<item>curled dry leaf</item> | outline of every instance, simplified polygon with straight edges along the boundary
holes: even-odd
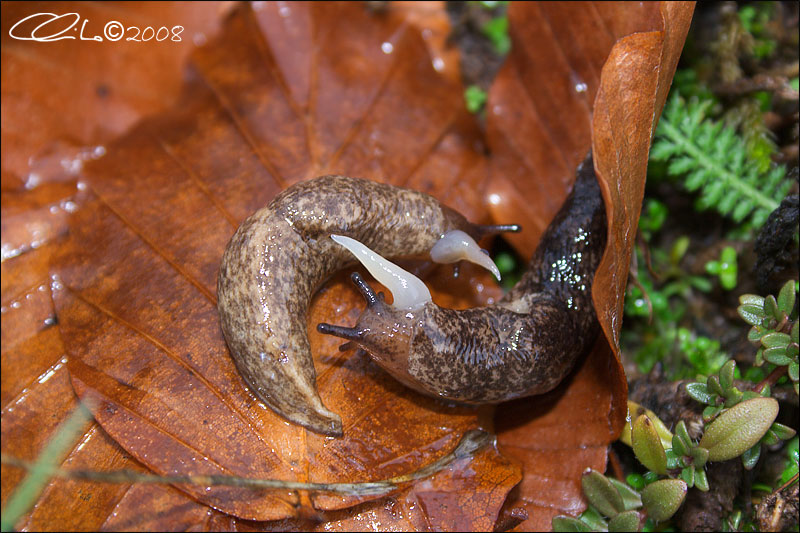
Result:
[[[607,446],[621,431],[626,411],[627,384],[617,354],[624,293],[644,188],[650,141],[668,91],[691,18],[693,3],[587,3],[566,6],[553,3],[513,3],[508,13],[513,50],[491,89],[487,106],[488,141],[492,153],[489,204],[494,218],[511,216],[527,230],[510,238],[524,256],[528,256],[569,190],[575,168],[591,147],[606,206],[609,232],[607,250],[595,276],[592,298],[605,334],[571,380],[547,397],[511,403],[498,407],[497,427],[500,449],[523,460],[525,478],[506,505],[507,510],[523,507],[530,517],[520,528],[549,529],[552,516],[563,513],[576,514],[586,506],[580,498],[580,472],[588,466],[604,471]]]

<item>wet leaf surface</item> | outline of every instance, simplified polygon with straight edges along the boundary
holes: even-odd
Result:
[[[73,174],[48,161],[52,184],[25,191],[28,170],[19,160],[6,164],[6,135],[18,135],[18,146],[42,146],[41,134],[24,135],[25,116],[6,121],[7,69],[4,46],[3,287],[3,452],[32,459],[75,403],[74,395],[99,400],[93,423],[63,464],[98,469],[130,468],[165,473],[221,473],[309,481],[368,481],[408,472],[448,452],[467,429],[496,425],[500,444],[386,498],[361,503],[357,498],[304,493],[257,492],[234,488],[124,486],[54,480],[20,526],[27,529],[79,528],[112,529],[490,529],[510,489],[524,476],[500,517],[529,515],[519,528],[548,528],[553,514],[581,511],[580,474],[587,466],[603,471],[607,447],[624,420],[625,380],[613,351],[642,191],[650,136],[664,100],[691,15],[691,6],[646,4],[638,11],[618,4],[588,4],[566,11],[550,4],[511,7],[513,52],[490,93],[487,140],[492,156],[484,156],[481,132],[465,110],[448,58],[444,75],[435,68],[441,25],[425,33],[426,17],[400,9],[375,15],[355,4],[291,5],[260,3],[233,9],[220,35],[193,51],[179,102],[105,146],[104,153],[70,152],[82,160]],[[521,222],[526,230],[514,243],[526,256],[568,191],[576,166],[592,145],[609,215],[610,246],[598,272],[594,295],[605,337],[554,394],[501,406],[493,422],[491,409],[460,407],[421,396],[396,383],[359,352],[338,352],[338,342],[313,330],[318,321],[353,324],[363,304],[343,272],[323,288],[312,304],[309,332],[322,400],[345,419],[345,439],[327,439],[288,424],[250,395],[230,360],[216,319],[216,270],[226,242],[240,221],[291,183],[326,173],[340,172],[427,191],[475,221]],[[486,275],[467,268],[455,282],[446,268],[421,267],[438,304],[454,307],[483,305],[501,294]],[[82,147],[97,142],[94,137],[53,128],[53,137]],[[3,503],[22,473],[3,466]],[[80,104],[69,112],[93,118],[92,103]],[[27,95],[38,112],[50,105],[33,91]],[[32,248],[32,220],[46,239]],[[120,132],[131,124],[122,120],[108,131]],[[12,310],[11,301],[33,302]],[[44,73],[41,57],[31,62]],[[6,260],[6,249],[21,253]]]

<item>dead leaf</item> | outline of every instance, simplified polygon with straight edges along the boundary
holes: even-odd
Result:
[[[140,461],[157,472],[210,473],[321,482],[369,481],[412,471],[449,451],[466,430],[480,425],[477,409],[450,405],[421,397],[396,383],[360,354],[339,354],[336,341],[311,333],[312,351],[317,354],[318,382],[323,399],[344,418],[346,439],[329,440],[289,424],[264,407],[245,388],[228,355],[218,327],[214,286],[221,253],[239,221],[292,182],[335,171],[424,188],[440,195],[462,176],[462,188],[482,177],[482,158],[473,150],[475,130],[462,128],[459,88],[436,74],[419,33],[395,17],[372,18],[357,5],[291,5],[288,13],[268,3],[259,10],[236,9],[220,38],[199,49],[192,57],[193,78],[176,110],[144,122],[109,147],[106,155],[85,165],[86,198],[70,224],[70,249],[57,264],[59,289],[54,295],[73,385],[80,396],[96,400],[95,417],[110,435]],[[290,517],[309,504],[320,510],[346,508],[360,501],[355,498],[245,490],[236,488],[180,486],[197,500],[249,521]],[[491,482],[473,520],[492,521],[519,474],[496,453],[486,464],[492,474],[472,477],[475,493],[484,492],[479,483]],[[354,320],[362,303],[349,284],[339,281],[320,293],[310,322]],[[414,508],[431,521],[448,497],[433,488],[426,501],[443,503],[430,509]],[[486,302],[480,295],[447,302],[465,307]],[[464,289],[474,277],[466,276],[457,294],[476,294]],[[307,80],[298,64],[314,65]],[[460,195],[461,203],[477,200],[476,195]],[[281,50],[292,50],[292,62],[279,54]],[[434,174],[446,169],[448,180]]]
[[[575,373],[551,395],[500,405],[496,419],[500,450],[523,460],[524,479],[505,509],[523,508],[530,518],[519,525],[519,529],[548,530],[553,516],[563,513],[576,515],[586,507],[581,499],[580,474],[588,466],[604,472],[607,446],[616,438],[624,422],[627,385],[618,355],[623,299],[643,193],[650,142],[667,93],[691,19],[693,3],[600,3],[561,5],[552,3],[512,4],[509,13],[512,53],[493,84],[487,105],[489,146],[492,150],[489,205],[495,218],[513,217],[525,229],[510,240],[527,257],[568,192],[576,167],[591,147],[605,201],[609,231],[608,245],[593,284],[593,299],[605,336]]]

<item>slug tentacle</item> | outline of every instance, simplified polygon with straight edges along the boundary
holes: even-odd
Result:
[[[253,214],[238,228],[223,254],[218,281],[218,305],[222,330],[236,366],[253,392],[277,413],[314,431],[328,435],[342,435],[341,418],[325,407],[318,393],[314,366],[307,335],[306,320],[310,298],[324,280],[353,261],[353,256],[330,238],[334,234],[357,241],[381,256],[426,256],[444,235],[459,229],[476,241],[484,234],[505,230],[473,225],[461,215],[424,193],[344,176],[325,176],[294,185],[281,193],[266,207]],[[374,307],[386,306],[378,296]]]
[[[575,186],[545,233],[520,282],[498,304],[478,309],[454,310],[441,308],[429,301],[411,310],[394,308],[381,302],[371,303],[362,314],[354,328],[346,328],[346,337],[335,326],[319,325],[323,333],[341,336],[365,349],[376,362],[401,382],[425,394],[466,403],[494,403],[549,391],[561,382],[592,343],[599,329],[591,299],[592,281],[606,244],[606,227],[604,206],[590,155],[578,169]],[[386,259],[371,257],[388,268]]]

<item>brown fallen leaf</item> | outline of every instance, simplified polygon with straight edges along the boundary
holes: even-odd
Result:
[[[72,221],[74,243],[93,243],[94,249],[73,248],[60,280],[69,288],[57,292],[57,301],[67,320],[65,338],[94,351],[81,357],[108,365],[100,377],[76,363],[76,388],[87,394],[111,394],[116,413],[104,413],[106,424],[130,439],[143,440],[126,421],[120,407],[131,413],[165,417],[176,434],[195,432],[196,428],[169,417],[184,408],[163,392],[199,383],[179,376],[201,367],[230,388],[243,387],[237,375],[224,369],[224,362],[195,360],[208,347],[225,352],[208,327],[217,318],[206,310],[212,302],[215,274],[214,249],[221,233],[272,197],[283,185],[329,171],[340,171],[426,190],[477,221],[484,218],[485,159],[473,146],[480,142],[473,123],[461,111],[459,90],[431,76],[430,60],[419,37],[397,18],[380,24],[347,6],[334,7],[324,15],[310,10],[292,10],[290,17],[281,17],[280,6],[264,3],[254,20],[234,20],[236,37],[213,50],[211,42],[195,56],[195,82],[190,84],[179,107],[143,125],[108,149],[108,155],[88,165],[89,201]],[[567,431],[562,439],[552,436],[583,420],[563,419],[586,396],[596,393],[603,398],[587,416],[607,415],[619,398],[597,384],[597,375],[608,375],[618,386],[621,376],[606,346],[605,357],[596,352],[551,399],[539,398],[543,424],[535,431],[517,431],[522,441],[533,435],[540,441],[552,442],[551,450],[534,449],[526,459],[523,492],[531,495],[531,479],[559,487],[560,509],[579,510],[582,505],[569,471],[550,471],[547,467],[587,445],[586,465],[603,468],[606,447],[624,413],[610,413],[610,419],[582,429],[583,441]],[[365,503],[346,510],[324,513],[331,527],[357,528],[455,526],[484,529],[516,479],[515,470],[497,455],[482,467],[483,481],[458,480],[460,484],[411,497],[405,491],[392,500]],[[145,492],[135,487],[95,486],[93,506],[70,502],[80,484],[54,482],[49,487],[25,527],[58,523],[62,505],[81,510],[87,522],[114,529],[142,523],[137,502],[148,501]],[[324,399],[329,386],[333,397],[376,386],[404,409],[430,410],[430,404],[386,378],[364,358],[351,355],[345,362],[317,357],[318,370],[326,367],[331,376],[362,376],[349,391],[340,382],[321,385]],[[167,488],[153,492],[154,523],[163,525],[181,515],[180,523],[210,529],[279,527],[283,523],[267,524],[237,521],[190,500],[182,492]],[[309,453],[339,457],[400,453],[380,440],[387,435],[365,432],[358,447],[333,450],[285,435],[280,442],[308,463],[303,474],[311,478],[336,463],[314,463]],[[328,321],[338,310],[354,320],[360,304],[341,280],[318,298],[313,311]],[[114,361],[103,350],[115,355],[144,323],[156,326],[147,340],[161,341],[167,353],[137,338],[143,360]],[[643,27],[627,9],[596,7],[605,24],[621,36]],[[447,294],[466,294],[476,278],[469,276],[459,288],[445,287],[434,297],[443,304],[457,307],[483,303],[489,295],[445,301]],[[478,487],[491,497],[465,513],[440,513],[458,499],[459,490],[467,493]],[[434,457],[430,443],[443,447],[447,432],[413,436],[418,442],[407,443],[419,454]],[[354,46],[335,37],[362,34],[368,26],[372,33],[362,38],[374,43],[371,48],[341,51],[340,47]],[[96,455],[82,455],[102,468],[118,453],[112,440],[109,448],[95,447]],[[422,424],[451,424],[450,430],[457,434],[449,408],[422,416]],[[203,432],[215,453],[227,453],[228,442],[215,431]],[[326,344],[311,331],[313,354],[336,354],[335,342]],[[147,393],[139,396],[124,386],[129,382],[108,382],[106,371],[127,377]],[[601,57],[589,36],[572,58]],[[154,376],[149,362],[159,360],[179,370],[167,376]],[[498,428],[506,429],[508,444],[519,421],[500,413]],[[462,409],[460,428],[473,427],[479,420]],[[255,62],[253,49],[265,50],[256,35],[266,36],[268,54]],[[561,201],[524,195],[531,206],[543,200],[556,210]],[[561,187],[549,191],[563,197],[572,174],[561,175]],[[378,427],[397,432],[396,422],[375,418]],[[255,434],[272,433],[263,413]],[[340,21],[339,29],[326,33],[320,21]],[[675,60],[683,39],[680,35],[670,41]],[[379,464],[373,472],[390,471],[399,464]],[[317,508],[351,504],[318,500]],[[257,402],[251,397],[240,401],[245,408],[257,408]],[[516,125],[515,139],[524,137],[524,120]],[[547,498],[535,501],[550,512],[554,503]],[[623,292],[611,293],[605,304],[619,302]],[[536,506],[528,505],[534,516],[549,528]],[[132,309],[136,321],[117,323]],[[275,119],[285,136],[274,139]],[[76,455],[104,440],[96,437]],[[197,225],[201,225],[204,242],[197,244]],[[634,224],[629,210],[621,226]],[[671,79],[672,70],[662,68],[659,75]],[[117,255],[120,262],[106,264],[106,259]],[[336,297],[319,307],[326,294]],[[9,489],[3,476],[3,501]],[[383,43],[391,44],[391,55],[384,52]],[[117,240],[137,243],[132,249]],[[115,507],[112,491],[121,498]],[[550,25],[558,17],[548,12]],[[192,390],[194,398],[209,398]],[[147,432],[153,423],[139,424]],[[159,381],[166,384],[156,395]],[[226,407],[215,395],[220,410]],[[193,324],[182,328],[176,321]],[[292,102],[280,109],[280,101]],[[425,107],[425,100],[438,104]]]
[[[358,175],[444,190],[449,184],[433,174],[447,167],[450,180],[466,177],[464,187],[485,168],[472,148],[474,131],[461,129],[458,88],[437,75],[418,33],[400,20],[387,16],[372,22],[358,5],[292,6],[288,16],[275,5],[238,9],[228,20],[222,37],[200,49],[193,57],[195,81],[188,86],[177,110],[140,124],[125,137],[109,145],[107,155],[86,165],[83,175],[88,191],[81,208],[71,222],[70,249],[56,267],[60,289],[54,293],[61,331],[71,358],[68,365],[78,395],[97,400],[96,419],[129,453],[158,473],[212,473],[321,482],[367,481],[411,471],[448,451],[466,430],[479,425],[476,408],[456,407],[420,397],[389,379],[362,355],[337,353],[335,341],[311,334],[322,395],[344,417],[346,439],[328,440],[291,425],[267,409],[248,392],[232,364],[218,329],[214,289],[220,254],[238,222],[289,183],[341,168]],[[195,498],[242,519],[267,520],[293,516],[307,504],[322,510],[353,506],[359,498],[256,491],[233,488],[180,486]],[[297,61],[283,63],[261,48],[262,28],[286,25],[299,41],[292,51],[302,50],[313,27],[318,45],[313,84],[296,74]],[[484,500],[474,520],[492,521],[519,474],[496,454],[486,464],[506,474],[472,478],[480,493],[479,479],[492,479],[489,510]],[[361,300],[348,285],[342,284],[334,306],[354,317]],[[480,298],[461,298],[461,307],[481,304]],[[399,118],[394,111],[402,101],[405,113]],[[370,28],[367,32],[348,29],[347,25]]]
[[[577,165],[591,147],[605,202],[609,228],[608,245],[593,284],[593,300],[605,335],[569,381],[549,395],[500,405],[496,418],[500,450],[523,460],[524,479],[506,505],[506,513],[519,508],[526,510],[529,519],[519,524],[519,529],[548,530],[553,516],[563,513],[576,515],[585,508],[580,489],[580,473],[588,467],[604,471],[607,445],[619,435],[626,412],[627,383],[619,359],[619,335],[626,281],[643,194],[651,138],[672,79],[693,12],[693,3],[588,3],[579,4],[531,3],[512,4],[508,14],[513,50],[493,85],[488,102],[488,142],[492,151],[489,205],[495,218],[512,216],[526,230],[509,238],[524,256],[528,256],[568,191]]]

